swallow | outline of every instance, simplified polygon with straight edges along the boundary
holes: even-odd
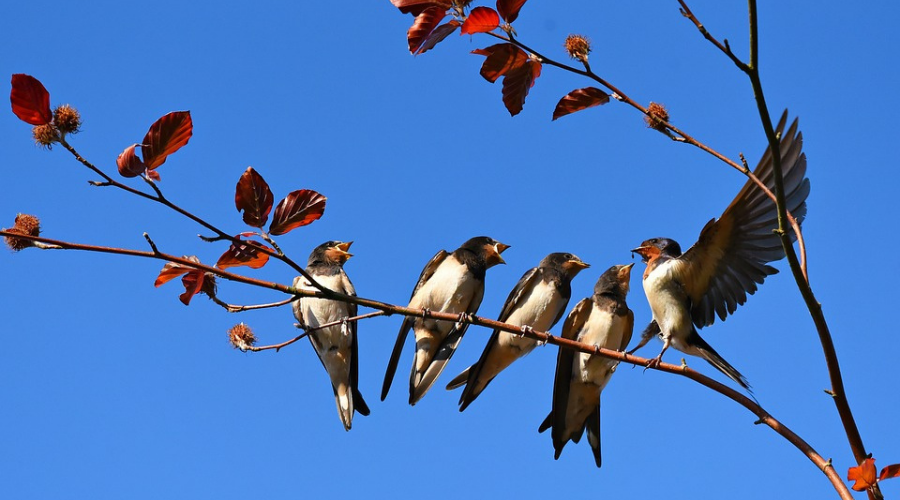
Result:
[[[667,238],[647,239],[631,252],[640,254],[647,266],[643,276],[643,287],[652,311],[652,321],[644,332],[640,343],[632,352],[645,345],[650,338],[657,335],[663,342],[662,351],[649,365],[658,364],[664,352],[671,346],[687,354],[701,357],[749,392],[747,379],[720,355],[696,331],[713,324],[717,315],[723,321],[751,296],[768,276],[779,272],[767,264],[781,259],[785,256],[780,238],[774,231],[777,227],[777,205],[752,181],[748,180],[720,218],[710,220],[701,231],[698,241],[683,254],[677,241]],[[786,133],[782,133],[787,119],[785,111],[775,131],[780,137],[780,147],[786,207],[800,224],[806,213],[806,199],[810,191],[810,184],[806,176],[806,158],[802,150],[802,134],[795,119]],[[753,174],[774,192],[773,153],[768,147]],[[788,230],[791,241],[796,241],[795,232]]]
[[[563,448],[569,440],[578,443],[586,428],[597,468],[601,467],[600,424],[600,395],[618,365],[617,361],[599,356],[561,348],[558,352],[551,411],[539,428],[540,433],[552,427],[551,434],[555,451],[555,459],[559,458]],[[623,352],[632,338],[635,314],[627,307],[626,301],[633,264],[613,266],[602,274],[595,285],[592,297],[583,299],[574,307],[565,320],[562,331],[563,338]]]
[[[549,330],[562,318],[571,296],[571,280],[582,270],[590,266],[571,253],[551,253],[542,260],[537,267],[531,269],[524,274],[509,295],[498,317],[498,321],[545,332]],[[459,401],[460,411],[464,411],[499,373],[515,361],[531,352],[538,345],[537,341],[520,335],[495,329],[478,362],[463,371],[446,386],[449,391],[465,385]]]
[[[353,321],[310,331],[308,337],[317,355],[330,378],[337,406],[338,413],[346,431],[350,431],[354,411],[366,416],[371,413],[358,388],[358,350],[357,323]],[[354,287],[342,266],[353,255],[347,252],[353,242],[328,241],[315,248],[310,255],[306,272],[321,285],[336,292],[352,296],[357,296]],[[295,317],[303,328],[310,329],[357,315],[357,305],[340,301],[310,297],[303,297],[293,302],[292,308]],[[301,275],[293,280],[294,288],[317,291],[314,287]]]
[[[484,236],[470,239],[452,253],[441,249],[425,266],[413,291],[409,303],[410,308],[460,315],[460,322],[439,320],[423,317],[404,317],[386,372],[380,399],[385,399],[392,383],[402,349],[410,329],[415,332],[416,350],[410,376],[410,405],[415,405],[432,386],[457,348],[468,326],[463,317],[476,313],[483,299],[486,269],[498,264],[506,264],[501,255],[509,246]]]

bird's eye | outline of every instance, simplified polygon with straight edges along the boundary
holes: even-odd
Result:
[[[571,260],[575,257],[571,254],[568,253],[564,255],[564,258],[568,260]]]

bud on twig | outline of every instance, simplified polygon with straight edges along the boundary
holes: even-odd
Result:
[[[591,51],[590,42],[587,38],[581,35],[576,35],[572,34],[566,38],[564,46],[569,56],[573,59],[583,62],[587,61],[589,52]]]
[[[4,231],[31,236],[40,236],[40,222],[38,218],[32,215],[24,214],[18,214],[15,219],[13,228],[4,229]],[[35,242],[28,240],[5,235],[5,241],[8,247],[14,251],[19,251],[25,248],[35,246]]]
[[[645,116],[645,121],[648,127],[662,132],[666,131],[665,123],[669,121],[669,115],[667,110],[663,104],[651,102],[647,109],[647,113]]]

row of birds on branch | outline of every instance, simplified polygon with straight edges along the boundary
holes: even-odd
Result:
[[[666,238],[648,239],[632,250],[647,264],[641,281],[653,315],[635,351],[656,335],[663,341],[663,349],[651,363],[658,363],[668,347],[702,358],[749,392],[747,380],[698,334],[697,329],[711,325],[717,316],[724,320],[776,270],[767,264],[785,257],[781,239],[774,231],[778,227],[776,203],[750,179],[721,216],[706,223],[697,242],[684,253],[676,241]],[[415,335],[415,352],[409,380],[409,403],[414,406],[431,388],[458,347],[467,328],[466,316],[476,314],[483,299],[486,270],[505,261],[501,255],[509,246],[485,236],[470,239],[452,252],[441,250],[426,264],[408,302],[410,308],[460,315],[460,322],[437,320],[425,315],[404,317],[385,375],[381,399],[388,395],[409,331]],[[586,429],[598,468],[601,464],[599,398],[617,365],[615,360],[561,348],[558,353],[551,411],[538,430],[550,429],[557,459],[568,440],[578,442]],[[571,253],[552,253],[523,275],[506,300],[497,321],[547,332],[562,318],[571,296],[571,280],[589,265]],[[561,331],[564,338],[623,352],[631,340],[635,316],[626,303],[633,264],[611,266],[597,280],[592,297],[579,301],[567,315]],[[308,337],[331,379],[340,419],[349,431],[354,411],[367,416],[370,411],[358,389],[358,344],[356,321],[312,331]],[[537,341],[519,334],[495,329],[478,361],[451,380],[446,389],[463,388],[459,402],[460,412],[466,409],[502,370],[537,347]],[[786,208],[799,222],[804,218],[809,187],[801,138],[796,119],[785,133],[786,112],[778,126]],[[342,265],[350,258],[350,243],[329,241],[313,250],[306,271],[323,286],[354,297],[355,290]],[[304,296],[292,304],[299,324],[309,328],[358,315],[356,304]],[[768,148],[753,174],[772,190],[774,186],[773,154]],[[294,288],[315,290],[307,280],[298,276]]]

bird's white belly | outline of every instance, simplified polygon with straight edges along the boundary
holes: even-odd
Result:
[[[627,321],[626,317],[608,313],[594,308],[577,337],[580,342],[608,349],[617,350],[621,348]],[[602,388],[606,385],[618,362],[599,356],[594,356],[584,353],[579,353],[574,360],[573,376],[583,383],[589,383]]]
[[[410,302],[410,307],[428,309],[434,312],[457,314],[467,310],[478,285],[477,281],[467,268],[449,256],[438,268],[435,273],[418,291]],[[452,321],[421,320],[427,330],[438,330],[442,335],[446,335],[454,325]]]
[[[349,305],[345,302],[309,297],[304,297],[299,300],[299,306],[303,320],[308,328],[313,328],[349,317]],[[317,340],[314,344],[320,356],[325,356],[329,351],[349,349],[351,342],[349,336],[343,334],[341,324],[318,330],[310,334]],[[317,281],[327,288],[338,291],[342,291],[342,277],[339,273],[333,276],[317,277]],[[302,288],[313,289],[308,284],[304,283]]]
[[[685,292],[677,281],[671,277],[673,260],[660,265],[643,280],[643,286],[652,312],[653,318],[659,326],[664,336],[686,337],[692,330],[692,323],[689,310],[686,306]]]
[[[520,298],[520,305],[513,310],[506,319],[506,323],[521,326],[529,326],[536,330],[546,332],[552,327],[553,321],[559,314],[560,310],[565,307],[565,301],[557,287],[551,283],[541,281],[528,292],[526,296]],[[536,341],[522,336],[505,332],[501,332],[498,339],[501,346],[508,347],[515,347],[522,350],[529,351],[535,347]]]

